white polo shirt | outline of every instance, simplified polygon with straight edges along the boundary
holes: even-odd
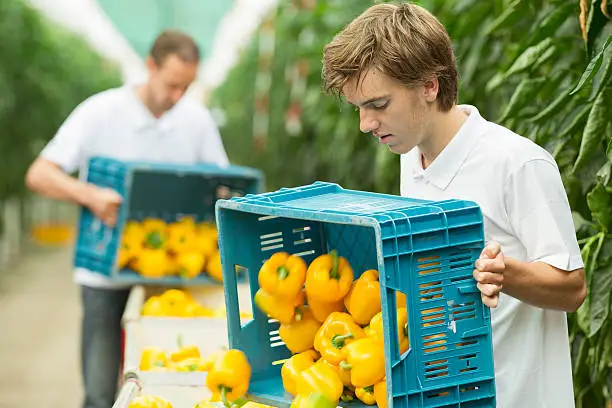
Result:
[[[541,261],[567,271],[583,267],[569,204],[556,163],[549,153],[531,141],[482,118],[475,106],[461,105],[461,109],[469,113],[469,117],[452,140],[427,169],[423,170],[420,151],[416,148],[401,157],[401,196],[438,200],[453,198],[475,201],[482,208],[486,241],[498,240],[505,255],[526,262]],[[535,307],[502,293],[497,308],[491,309],[498,408],[573,408],[574,404],[567,321],[564,312]]]
[[[210,163],[224,166],[229,164],[219,132],[208,110],[202,105],[187,98],[182,98],[173,108],[157,119],[152,115],[139,98],[133,85],[108,90],[92,96],[83,102],[73,111],[41,153],[42,157],[61,166],[63,170],[69,173],[84,169],[91,156],[102,156],[129,161],[144,161],[183,164]],[[126,286],[114,283],[103,276],[78,267],[75,272],[75,281],[80,284],[95,287],[120,288]]]

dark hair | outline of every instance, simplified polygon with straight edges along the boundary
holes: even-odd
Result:
[[[160,67],[169,55],[175,55],[185,62],[196,63],[200,61],[200,52],[198,47],[193,38],[179,31],[171,30],[165,30],[156,39],[150,51],[150,54],[154,61]]]

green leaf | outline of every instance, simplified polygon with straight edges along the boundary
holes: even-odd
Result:
[[[522,52],[517,58],[511,66],[504,75],[506,78],[531,68],[536,61],[553,45],[553,38],[548,37],[536,45],[529,47]]]
[[[608,145],[606,149],[606,155],[610,155],[610,154],[612,151],[612,139],[610,139],[608,143]]]
[[[572,15],[576,7],[575,3],[569,2],[559,6],[551,13],[540,23],[538,25],[535,32],[529,40],[528,43],[530,45],[538,42],[545,38],[553,35],[567,18]]]
[[[522,108],[532,103],[535,96],[540,90],[541,85],[546,81],[545,78],[524,78],[519,84],[515,90],[502,116],[499,120],[499,122],[503,122],[509,118],[514,117],[520,112]]]
[[[608,318],[610,310],[610,295],[612,291],[612,265],[595,270],[593,274],[593,278],[592,287],[590,295],[590,326],[589,337],[593,336],[598,332],[605,321]]]
[[[592,214],[594,220],[595,220],[607,230],[610,229],[612,218],[612,211],[609,210],[612,208],[612,202],[611,195],[607,193],[604,186],[598,183],[587,195],[587,200],[588,206]]]
[[[597,181],[604,186],[607,186],[610,182],[612,171],[612,161],[607,161],[599,170],[596,175],[597,177]]]
[[[593,77],[599,70],[603,61],[604,53],[608,46],[612,41],[612,35],[606,41],[601,51],[594,57],[590,61],[582,75],[578,83],[575,87],[570,93],[570,96],[578,92],[585,85],[587,81],[590,81]]]
[[[523,16],[524,12],[521,8],[516,7],[521,4],[521,0],[515,0],[514,2],[507,6],[501,14],[487,26],[483,33],[484,36],[489,36],[495,31],[504,26],[513,26],[515,22]]]
[[[553,100],[553,102],[547,105],[545,109],[533,117],[528,119],[529,122],[538,122],[548,118],[558,113],[564,109],[569,104],[567,103],[571,98],[570,94],[566,91],[564,91]]]
[[[606,87],[597,97],[590,111],[582,137],[579,154],[573,167],[573,171],[575,171],[584,165],[590,158],[600,144],[605,134],[606,127],[612,116],[609,110],[609,102],[608,98],[611,94],[612,87]]]

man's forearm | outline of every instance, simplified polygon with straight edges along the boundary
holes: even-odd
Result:
[[[26,178],[26,183],[29,189],[43,196],[57,200],[68,201],[83,205],[87,205],[87,199],[89,195],[91,187],[88,185],[63,172],[58,166],[44,159],[39,158],[33,163],[28,172]]]
[[[575,311],[582,303],[586,295],[586,287],[584,270],[564,271],[542,262],[521,262],[512,258],[506,258],[504,275],[503,292],[522,301],[541,308],[569,311]]]

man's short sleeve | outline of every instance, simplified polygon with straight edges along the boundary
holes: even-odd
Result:
[[[206,109],[202,109],[203,113],[202,116],[203,120],[202,123],[203,141],[200,152],[200,161],[204,163],[212,163],[224,167],[229,165],[229,161],[223,145],[222,139],[216,124],[210,112]]]
[[[528,262],[541,261],[563,270],[571,271],[583,267],[583,262],[577,242],[570,208],[565,190],[557,167],[552,158],[538,158],[526,162],[509,177],[506,185],[504,201],[511,225],[515,233],[526,249]]]
[[[58,165],[67,173],[72,173],[78,170],[83,160],[83,151],[96,114],[95,109],[90,100],[86,100],[78,106],[68,117],[61,126],[53,138],[42,151],[40,156]]]

